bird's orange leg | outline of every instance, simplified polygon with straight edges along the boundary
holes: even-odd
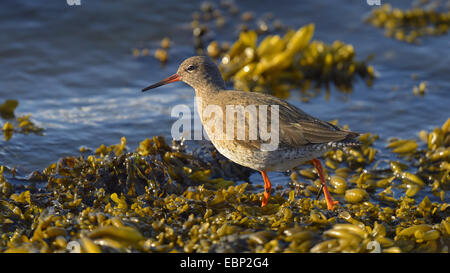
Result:
[[[317,159],[313,159],[312,162],[318,172],[320,180],[323,186],[323,190],[327,204],[327,206],[329,210],[333,210],[334,209],[334,205],[338,204],[338,201],[333,201],[329,192],[327,186],[326,182],[324,178],[322,166],[321,162]]]
[[[267,205],[271,190],[271,183],[265,171],[260,171],[262,175],[264,182],[264,195],[263,200],[261,206],[262,207],[263,207]]]

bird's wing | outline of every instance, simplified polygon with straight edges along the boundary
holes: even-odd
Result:
[[[279,148],[294,148],[303,145],[324,143],[340,141],[347,139],[352,139],[360,134],[345,130],[327,122],[322,121],[307,114],[298,108],[280,99],[273,96],[261,93],[234,91],[223,91],[221,95],[223,96],[222,103],[239,104],[245,106],[252,105],[265,105],[278,106],[279,120]],[[258,146],[262,141],[245,141],[247,145]],[[272,111],[272,107],[268,107],[268,111]],[[268,113],[267,117],[271,117],[271,113]]]

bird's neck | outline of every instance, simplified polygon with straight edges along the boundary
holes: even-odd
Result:
[[[203,121],[203,115],[202,115],[205,110],[205,108],[211,105],[215,105],[220,104],[220,101],[217,101],[216,98],[223,88],[221,88],[217,86],[209,86],[205,85],[200,88],[195,88],[195,93],[197,108],[199,112],[201,118]]]
[[[212,97],[219,93],[220,91],[225,89],[225,83],[223,82],[221,83],[212,83],[204,84],[195,88],[195,92],[197,97],[200,97],[205,99],[208,98]]]

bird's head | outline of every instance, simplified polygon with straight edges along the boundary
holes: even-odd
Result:
[[[176,73],[169,77],[159,82],[149,86],[143,89],[142,91],[146,91],[166,84],[178,81],[182,81],[186,83],[192,87],[197,90],[205,89],[210,89],[211,91],[215,89],[219,90],[225,88],[225,84],[222,77],[220,72],[216,64],[209,58],[205,56],[195,56],[187,59],[182,62],[179,67]]]

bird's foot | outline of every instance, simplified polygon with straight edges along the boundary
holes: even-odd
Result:
[[[334,205],[336,205],[340,202],[337,201],[333,201],[332,199],[330,203],[327,198],[327,206],[328,210],[334,210]]]

